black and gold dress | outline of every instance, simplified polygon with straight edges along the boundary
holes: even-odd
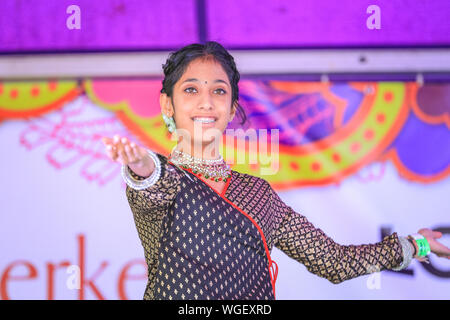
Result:
[[[232,170],[232,176],[220,194],[205,182],[204,178],[187,169],[176,166],[166,156],[156,153],[161,162],[161,176],[155,184],[145,190],[135,190],[127,185],[126,194],[143,248],[148,269],[148,280],[143,299],[235,299],[270,300],[275,299],[275,285],[278,269],[270,254],[273,245],[291,257],[305,265],[308,271],[335,283],[373,272],[396,267],[403,261],[402,247],[395,232],[378,243],[358,245],[341,245],[336,243],[321,230],[310,223],[307,218],[284,203],[267,181],[261,178]],[[130,174],[137,180],[145,179],[130,170]]]

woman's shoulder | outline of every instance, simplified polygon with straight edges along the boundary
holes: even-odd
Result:
[[[264,189],[270,190],[271,192],[272,188],[269,182],[264,178],[255,174],[248,173],[232,170],[233,178],[236,182],[238,182],[256,186],[264,187]]]

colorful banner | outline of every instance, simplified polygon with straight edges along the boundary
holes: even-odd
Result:
[[[120,164],[114,163],[106,156],[100,137],[119,134],[167,156],[174,145],[162,119],[158,99],[162,80],[152,79],[128,80],[85,80],[79,81],[0,82],[0,143],[4,150],[1,169],[3,199],[0,210],[0,294],[2,299],[141,299],[146,285],[146,266],[120,173]],[[233,164],[233,170],[260,176],[270,183],[286,203],[299,212],[341,244],[373,243],[381,240],[382,236],[395,231],[404,236],[424,227],[441,229],[445,234],[442,242],[448,246],[450,195],[450,155],[449,84],[390,82],[311,83],[307,82],[243,79],[240,83],[240,101],[250,121],[246,129],[278,129],[279,144],[278,171],[273,175],[261,175],[261,165]],[[449,264],[432,256],[430,265],[423,265],[416,261],[404,272],[388,271],[358,278],[336,285],[307,272],[303,266],[274,248],[271,256],[278,263],[277,299],[448,299]],[[240,149],[224,135],[222,153],[252,155],[248,145]],[[70,281],[76,269],[81,272],[81,288],[73,288]],[[237,116],[229,129],[239,129]]]

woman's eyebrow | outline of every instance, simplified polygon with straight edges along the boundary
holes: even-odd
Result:
[[[199,80],[195,78],[190,78],[185,80],[184,79],[183,83],[188,82],[199,82]],[[228,86],[229,86],[227,82],[221,79],[217,79],[213,82],[216,83],[223,83],[227,85]]]

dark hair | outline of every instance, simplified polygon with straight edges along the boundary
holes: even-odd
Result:
[[[204,44],[190,44],[170,54],[166,62],[163,66],[164,74],[164,78],[162,82],[162,86],[161,93],[165,93],[171,98],[173,94],[173,88],[175,84],[182,76],[190,62],[198,58],[206,58],[211,57],[220,64],[228,76],[232,90],[232,105],[239,100],[239,92],[238,83],[240,79],[240,74],[237,69],[233,58],[222,45],[214,41],[209,41]],[[237,111],[242,121],[240,124],[242,125],[248,120],[244,110],[241,105],[237,102]]]

